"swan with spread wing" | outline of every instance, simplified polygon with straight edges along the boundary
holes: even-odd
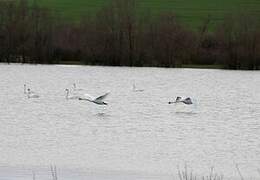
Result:
[[[185,103],[183,104],[189,105],[193,104],[192,99],[191,101],[191,97],[190,99],[189,97],[183,100],[182,101],[182,97],[177,97],[175,101],[173,102],[168,102],[168,104]]]
[[[104,99],[109,95],[109,92],[105,94],[95,98],[90,95],[86,94],[83,96],[85,96],[84,98],[80,97],[79,100],[83,100],[88,101],[94,103],[98,105],[108,105],[105,101],[104,103]]]

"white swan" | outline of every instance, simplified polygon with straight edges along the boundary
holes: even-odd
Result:
[[[83,91],[84,89],[77,88],[76,83],[74,83],[73,86],[73,91]]]
[[[79,98],[79,100],[83,100],[87,101],[100,105],[107,105],[106,101],[105,103],[104,100],[107,96],[109,93],[107,93],[103,95],[96,98],[94,98],[91,96],[87,94],[85,94],[85,97],[87,98]]]
[[[40,96],[32,91],[28,88],[27,91],[27,97],[30,98],[39,98]]]
[[[168,104],[179,103],[183,103],[187,105],[189,105],[193,104],[191,100],[191,98],[189,98],[189,97],[183,100],[182,99],[181,101],[182,97],[177,97],[175,101],[173,102],[168,102]]]
[[[134,82],[133,87],[133,92],[143,92],[145,90],[141,89],[136,89],[136,86]]]
[[[66,98],[67,100],[71,99],[70,100],[76,99],[75,100],[80,98],[80,96],[78,95],[70,95],[70,93],[69,89],[65,89],[66,93],[65,99]]]

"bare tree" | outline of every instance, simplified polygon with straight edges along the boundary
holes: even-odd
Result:
[[[225,61],[223,62],[227,68],[236,69],[258,69],[257,60],[257,50],[259,42],[258,38],[259,26],[255,18],[249,14],[245,14],[241,14],[229,15],[225,18],[223,23],[218,29],[217,36],[220,43],[221,54],[223,53]]]

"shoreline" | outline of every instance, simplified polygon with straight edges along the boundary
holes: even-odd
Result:
[[[208,65],[190,64],[184,64],[180,66],[174,67],[153,66],[127,66],[121,65],[123,66],[109,65],[105,65],[91,64],[87,64],[81,63],[78,61],[70,61],[66,62],[65,60],[65,62],[50,64],[43,63],[39,64],[35,63],[27,63],[9,62],[11,63],[4,62],[0,62],[0,65],[14,65],[12,64],[19,65],[36,65],[34,66],[41,65],[47,65],[70,66],[84,66],[103,67],[113,67],[132,68],[154,68],[173,69],[193,69],[218,70],[223,70],[240,71],[256,71],[256,72],[260,70],[260,66],[259,68],[255,70],[243,69],[232,69],[226,68],[222,65]]]
[[[231,70],[233,69],[228,69],[221,65],[205,65],[189,64],[185,64],[181,66],[174,67],[170,67],[152,66],[121,66],[105,65],[91,64],[87,64],[81,63],[77,61],[67,61],[69,62],[65,62],[50,64],[43,64],[27,63],[9,62],[11,63],[4,62],[0,62],[1,65],[39,65],[50,65],[71,66],[86,66],[103,67],[119,67],[126,68],[124,67],[133,68],[157,68],[174,69],[207,69],[224,70]],[[236,69],[239,71],[245,69]],[[259,71],[257,70],[248,70],[251,71]]]
[[[150,172],[137,171],[117,170],[113,170],[81,168],[61,168],[54,165],[44,166],[34,166],[30,167],[26,166],[17,167],[11,166],[0,166],[0,179],[13,180],[26,180],[30,179],[37,180],[43,180],[47,179],[54,180],[60,179],[65,180],[72,180],[70,179],[79,180],[84,180],[88,179],[95,180],[123,180],[121,179],[130,180],[186,180],[250,180],[257,180],[259,176],[257,176],[257,170],[255,176],[244,176],[241,174],[241,170],[234,167],[235,174],[228,176],[225,174],[218,173],[213,167],[208,169],[208,173],[198,173],[191,168],[186,166],[180,169],[176,168],[176,170],[168,173]]]

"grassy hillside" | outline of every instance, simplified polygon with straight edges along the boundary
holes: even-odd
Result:
[[[260,19],[260,0],[202,0],[137,0],[140,14],[145,13],[147,10],[154,14],[164,11],[171,11],[175,12],[180,19],[185,23],[194,27],[199,25],[205,18],[209,16],[215,21],[212,22],[217,22],[222,19],[225,14],[234,12],[247,11],[255,15]],[[38,0],[39,4],[51,8],[59,13],[63,16],[72,20],[76,20],[82,16],[82,14],[91,13],[95,13],[99,9],[106,4],[107,4],[112,0],[47,0]]]

